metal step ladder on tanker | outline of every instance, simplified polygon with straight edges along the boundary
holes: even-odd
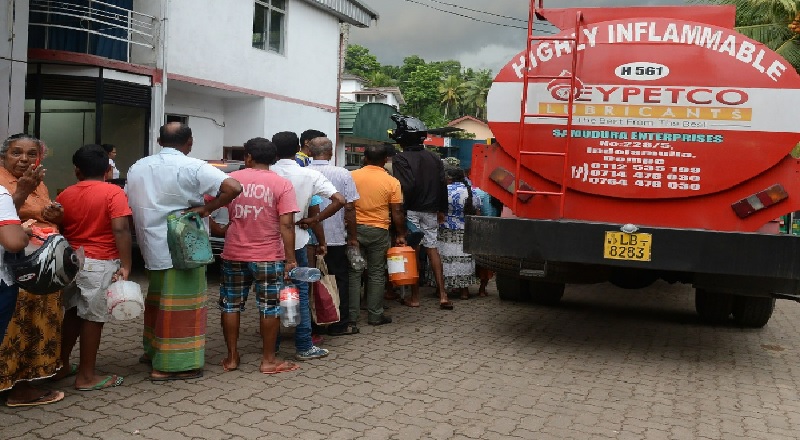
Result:
[[[531,54],[536,42],[553,41],[568,42],[571,46],[572,60],[570,73],[559,75],[545,75],[531,74],[531,57],[526,55],[525,59],[519,128],[520,136],[519,140],[518,153],[515,157],[515,171],[514,176],[518,176],[514,181],[512,211],[517,212],[521,195],[538,196],[560,197],[559,210],[559,218],[564,218],[564,212],[566,189],[566,183],[569,171],[569,165],[568,154],[572,137],[572,133],[574,104],[576,96],[578,61],[578,47],[580,43],[581,27],[584,21],[582,12],[577,11],[575,21],[574,35],[565,37],[561,36],[552,37],[535,35],[536,24],[542,16],[539,12],[543,7],[543,0],[530,0],[526,49],[526,54]],[[558,191],[541,191],[534,189],[521,189],[522,180],[521,173],[523,158],[531,156],[546,156],[563,158],[563,169]],[[540,80],[567,80],[569,84],[569,91],[566,114],[562,115],[535,113],[528,113],[528,91],[530,82]],[[563,151],[559,152],[526,149],[525,132],[526,121],[531,118],[566,119],[566,137]]]

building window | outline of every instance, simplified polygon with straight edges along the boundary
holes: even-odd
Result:
[[[259,49],[272,51],[280,53],[284,53],[284,31],[286,19],[286,0],[256,0],[254,7],[254,14],[253,27],[252,46]]]
[[[183,115],[167,114],[166,117],[166,123],[178,122],[179,123],[186,125],[188,125],[188,116]]]

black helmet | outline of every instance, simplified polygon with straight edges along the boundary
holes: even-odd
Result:
[[[427,128],[423,122],[417,118],[398,114],[391,115],[391,118],[397,125],[397,129],[391,131],[390,136],[393,139],[402,146],[407,146],[420,145],[427,136]]]
[[[5,261],[11,270],[15,283],[19,285],[25,290],[33,294],[42,295],[53,293],[63,289],[74,280],[80,268],[80,264],[78,256],[74,250],[68,243],[65,237],[59,234],[54,234],[49,236],[39,248],[27,256],[23,253],[11,254],[6,252]]]

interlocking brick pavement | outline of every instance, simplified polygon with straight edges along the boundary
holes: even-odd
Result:
[[[325,439],[773,439],[800,438],[800,402],[797,359],[800,305],[781,300],[768,327],[755,330],[700,325],[695,314],[690,287],[659,282],[647,289],[624,291],[609,285],[569,286],[561,305],[553,308],[499,301],[492,283],[489,298],[455,299],[455,311],[440,311],[434,296],[424,289],[423,308],[413,309],[390,302],[388,312],[396,321],[381,327],[368,326],[362,314],[361,335],[327,338],[323,345],[331,350],[329,358],[303,363],[300,371],[275,375],[258,373],[259,343],[256,312],[251,306],[243,315],[240,348],[243,354],[240,370],[223,374],[220,364],[225,352],[215,300],[219,288],[211,285],[205,377],[193,381],[152,383],[147,379],[148,367],[137,362],[141,349],[141,320],[107,324],[97,366],[101,371],[125,375],[124,386],[103,391],[81,392],[72,390],[69,379],[49,385],[67,391],[67,399],[57,404],[23,409],[0,406],[0,439],[245,439],[268,438]],[[284,340],[280,355],[293,356],[293,343]]]

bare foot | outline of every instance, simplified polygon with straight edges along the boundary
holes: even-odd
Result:
[[[420,305],[419,301],[413,301],[409,299],[400,299],[399,303],[405,306],[414,308],[419,307],[420,307]]]
[[[264,374],[274,374],[294,371],[299,369],[301,367],[299,365],[289,361],[285,361],[273,363],[264,363],[263,360],[260,366],[260,371]]]
[[[235,361],[232,360],[230,356],[229,356],[222,360],[222,367],[225,372],[228,372],[237,370],[241,360],[239,355],[237,356]]]

